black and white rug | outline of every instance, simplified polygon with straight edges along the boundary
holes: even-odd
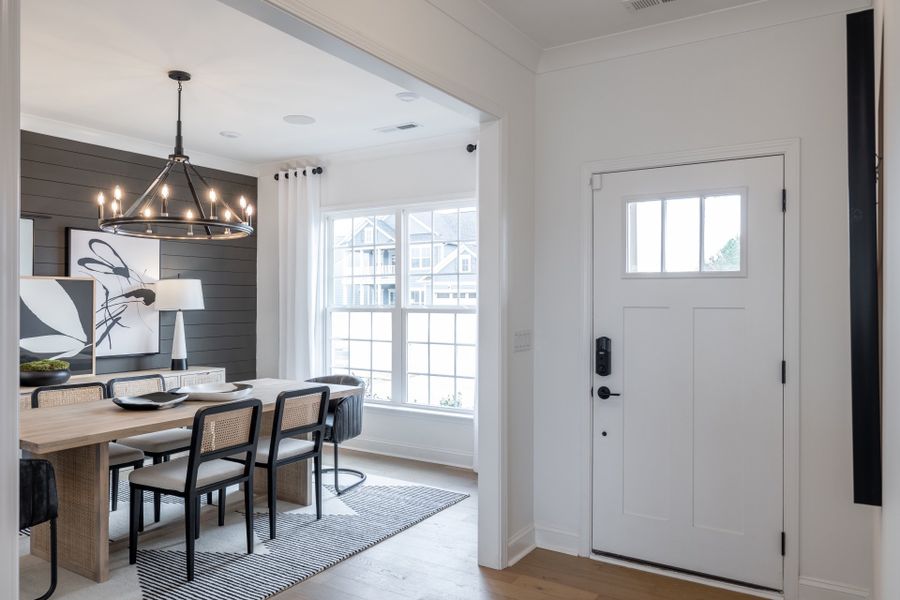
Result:
[[[181,505],[166,502],[162,508],[163,520],[140,539],[137,567],[127,564],[127,547],[120,542],[111,554],[111,580],[99,585],[62,571],[60,585],[54,598],[104,600],[108,599],[175,600],[185,599],[260,600],[270,597],[394,535],[467,498],[466,494],[371,476],[365,484],[337,498],[327,487],[323,518],[317,522],[313,508],[279,503],[278,538],[268,540],[268,514],[261,511],[262,498],[257,498],[255,521],[256,545],[253,555],[247,555],[243,514],[239,511],[241,494],[235,490],[229,494],[229,510],[224,528],[215,524],[215,506],[203,506],[205,516],[195,554],[196,573],[194,582],[186,582]],[[32,587],[39,593],[46,584],[47,564],[33,557],[22,556],[22,597],[28,597]],[[127,492],[120,496],[119,510],[111,514],[110,530],[112,538],[127,537]],[[153,513],[149,503],[145,508],[147,517]]]

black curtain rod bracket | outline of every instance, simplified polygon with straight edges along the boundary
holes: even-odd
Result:
[[[466,146],[466,150],[468,153],[472,153],[477,149],[477,145],[471,143]]]

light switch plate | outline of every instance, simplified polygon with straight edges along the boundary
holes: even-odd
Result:
[[[514,332],[514,352],[524,352],[532,350],[532,330],[528,329],[529,330],[522,330]]]

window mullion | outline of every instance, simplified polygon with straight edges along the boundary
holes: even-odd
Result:
[[[406,294],[407,280],[407,239],[406,232],[407,226],[406,219],[407,211],[398,208],[395,214],[396,231],[395,238],[395,272],[397,293],[393,312],[392,333],[392,402],[399,404],[406,401],[407,386],[406,381],[407,348],[406,339],[406,320],[404,308],[407,302]]]

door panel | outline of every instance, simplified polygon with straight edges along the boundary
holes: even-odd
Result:
[[[608,376],[594,376],[594,387],[605,386],[622,395],[594,401],[593,547],[597,551],[779,590],[783,587],[780,539],[783,521],[783,391],[780,376],[782,358],[783,215],[780,204],[783,164],[779,156],[606,174],[594,197],[594,337],[609,336],[612,342],[612,370]]]

